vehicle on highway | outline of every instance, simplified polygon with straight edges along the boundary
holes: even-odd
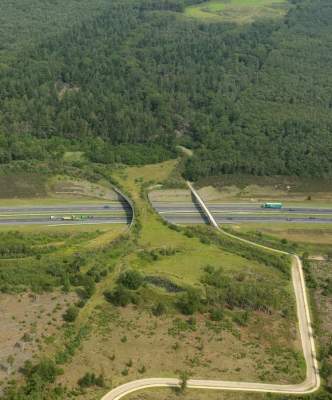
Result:
[[[92,215],[83,215],[77,216],[73,215],[71,216],[50,216],[50,220],[53,221],[70,221],[83,220],[92,219],[95,217]]]
[[[62,219],[60,220],[67,221],[72,221],[76,218],[73,216],[64,216],[60,218]]]
[[[268,203],[264,203],[261,207],[261,208],[272,209],[280,209],[284,206],[283,205],[282,203],[274,203],[266,202]]]

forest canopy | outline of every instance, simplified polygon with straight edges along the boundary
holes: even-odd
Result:
[[[20,31],[0,29],[0,42],[5,43],[0,50],[0,164],[19,159],[41,159],[48,156],[58,156],[69,146],[80,147],[93,162],[139,164],[159,161],[175,156],[175,146],[180,144],[193,149],[195,154],[186,161],[184,175],[193,180],[206,176],[239,173],[263,175],[332,176],[332,78],[330,72],[332,61],[332,5],[330,0],[293,0],[285,17],[271,21],[262,19],[251,24],[239,25],[232,23],[200,21],[186,17],[183,12],[186,6],[198,2],[193,0],[130,0],[96,1],[92,11],[90,2],[81,2],[79,12],[74,13],[73,0],[66,2],[72,13],[61,21],[60,9],[52,8],[49,12],[57,27],[47,30],[43,20],[28,44]],[[23,14],[34,19],[40,14],[40,7],[28,7]],[[2,19],[13,10],[7,5],[15,0],[6,0]]]

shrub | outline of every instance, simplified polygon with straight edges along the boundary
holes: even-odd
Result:
[[[222,309],[218,308],[216,309],[212,309],[210,312],[210,317],[212,321],[221,321],[223,318],[224,314]]]
[[[249,314],[248,311],[246,311],[239,314],[236,314],[233,318],[236,323],[241,326],[246,326],[248,322],[249,318]]]
[[[138,369],[138,371],[141,375],[142,374],[146,372],[146,368],[144,365]]]
[[[55,382],[57,376],[63,372],[60,368],[59,369],[53,361],[48,359],[44,359],[37,364],[33,366],[30,361],[27,361],[22,369],[22,371],[26,378],[28,383],[28,390],[32,391],[37,388],[41,388],[51,383]]]
[[[84,298],[89,298],[94,294],[96,289],[94,288],[96,287],[94,278],[90,276],[86,275],[84,278],[83,287],[84,285]]]
[[[78,380],[78,385],[83,388],[94,386],[104,387],[105,386],[104,379],[103,375],[96,376],[94,373],[86,373],[83,377]]]
[[[143,284],[144,278],[138,271],[134,270],[127,270],[120,275],[118,279],[118,282],[125,287],[132,290],[136,290]]]
[[[160,316],[164,314],[165,314],[166,311],[166,307],[164,303],[160,302],[156,305],[156,306],[152,308],[152,312],[154,316]]]
[[[186,315],[191,315],[198,311],[200,304],[201,300],[199,292],[197,290],[190,288],[182,295],[179,298],[177,305],[181,312]]]
[[[119,306],[125,307],[126,306],[131,302],[131,296],[130,292],[121,285],[119,285],[112,291],[108,291],[104,292],[104,295],[107,301],[108,301],[114,305]]]
[[[180,385],[180,393],[184,393],[186,391],[188,379],[189,379],[189,375],[187,371],[183,371],[179,373]]]
[[[67,322],[74,322],[78,316],[79,310],[76,306],[70,306],[63,315],[63,319]]]

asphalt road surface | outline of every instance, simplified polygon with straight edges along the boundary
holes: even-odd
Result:
[[[46,206],[24,207],[0,207],[0,214],[13,213],[29,213],[48,212],[51,214],[57,212],[62,212],[66,213],[75,212],[82,212],[105,211],[124,211],[130,209],[129,205],[125,203],[118,202],[116,203],[108,203],[104,205],[74,205]]]
[[[238,216],[233,214],[228,216],[221,216],[215,215],[215,220],[220,224],[225,224],[251,222],[273,222],[278,223],[282,222],[293,223],[332,223],[332,218],[310,217],[289,217],[275,216],[277,217],[269,216]],[[208,221],[198,213],[194,215],[169,215],[163,214],[162,216],[169,222],[176,224],[192,224],[207,223]]]
[[[0,207],[0,225],[65,225],[98,224],[130,224],[132,217],[131,207],[126,202],[117,202],[115,203],[109,203],[93,205],[66,205],[46,206],[12,207]],[[74,219],[65,220],[62,218],[74,215]],[[85,218],[80,218],[81,214]],[[56,218],[51,219],[51,215]]]
[[[283,222],[292,223],[332,223],[332,208],[296,207],[285,207],[281,209],[266,209],[261,207],[260,204],[206,204],[209,210],[218,224],[249,222],[260,222],[279,223]],[[160,215],[169,222],[177,224],[185,224],[208,223],[208,219],[199,205],[191,203],[166,203],[156,202],[152,205]]]
[[[79,220],[52,220],[52,221],[48,218],[30,218],[23,219],[25,218],[5,219],[0,219],[0,225],[50,225],[48,226],[57,225],[69,225],[78,224],[76,225],[85,224],[123,224],[130,223],[130,219],[125,216],[114,216],[110,217],[96,217],[87,219]]]
[[[285,213],[283,212],[306,214],[332,214],[332,204],[330,208],[304,207],[283,207],[280,209],[276,209],[262,208],[261,204],[243,203],[239,204],[226,203],[223,204],[207,203],[207,206],[210,212],[225,212],[229,211],[240,212],[242,211],[247,212],[254,212]],[[196,210],[196,206],[192,203],[174,203],[154,202],[153,205],[155,209],[159,212],[188,212]]]

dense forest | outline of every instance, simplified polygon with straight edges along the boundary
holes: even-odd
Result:
[[[269,175],[332,176],[332,78],[330,72],[332,61],[332,5],[330,0],[294,0],[285,18],[273,21],[261,20],[249,25],[214,22],[207,23],[187,18],[183,13],[184,7],[198,0],[113,0],[108,2],[96,1],[93,8],[89,2],[80,2],[80,10],[70,18],[71,12],[63,19],[54,11],[55,24],[47,31],[44,20],[28,45],[20,30],[0,29],[0,43],[10,40],[11,45],[2,45],[0,56],[0,164],[15,160],[59,157],[68,147],[84,151],[91,160],[103,163],[143,164],[174,157],[176,144],[181,144],[193,149],[195,154],[186,161],[184,175],[191,180],[211,175],[237,173]],[[34,19],[41,8],[28,6],[24,15]],[[12,12],[12,8],[5,7],[3,15]],[[70,10],[75,9],[73,2],[69,0]]]

